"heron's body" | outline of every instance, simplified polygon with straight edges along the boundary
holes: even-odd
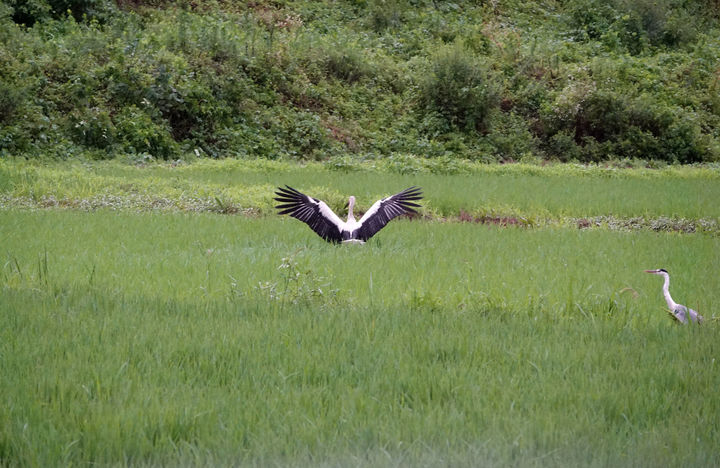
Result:
[[[676,303],[672,298],[669,291],[669,283],[670,281],[668,272],[663,269],[658,269],[656,270],[645,270],[646,273],[656,274],[664,277],[663,291],[663,295],[667,304],[670,313],[675,319],[684,324],[688,324],[688,320],[697,323],[703,322],[703,317],[694,310],[687,307],[681,304]]]
[[[353,212],[355,201],[354,195],[349,197],[347,221],[342,221],[325,202],[308,196],[290,187],[277,189],[275,200],[282,203],[277,206],[280,214],[287,214],[306,223],[311,229],[328,242],[361,244],[365,242],[380,230],[391,220],[398,216],[417,212],[413,209],[420,206],[413,202],[422,198],[421,190],[416,187],[411,187],[399,193],[375,202],[359,221],[355,219]]]

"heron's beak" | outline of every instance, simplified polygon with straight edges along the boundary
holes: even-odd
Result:
[[[647,273],[651,273],[653,274],[658,272],[658,270],[645,270],[643,271]]]

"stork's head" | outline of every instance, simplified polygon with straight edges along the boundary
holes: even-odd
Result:
[[[665,274],[666,275],[668,274],[667,270],[663,269],[656,269],[654,270],[645,270],[646,273],[661,275]]]

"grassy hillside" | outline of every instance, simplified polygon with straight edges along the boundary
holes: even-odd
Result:
[[[105,159],[125,155],[140,158],[178,159],[189,156],[324,159],[345,154],[357,160],[397,154],[492,161],[549,159],[587,161],[638,159],[688,163],[720,160],[720,32],[718,3],[710,0],[611,1],[585,0],[519,2],[454,2],[417,0],[208,2],[148,0],[6,0],[0,3],[0,155],[61,158],[77,156]]]

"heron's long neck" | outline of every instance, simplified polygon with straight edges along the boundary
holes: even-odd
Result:
[[[668,274],[664,274],[663,294],[669,309],[674,310],[677,304],[674,302],[669,292],[669,282],[670,282]]]
[[[355,200],[354,196],[349,197],[348,212],[347,222],[355,222],[356,220],[353,214],[353,210],[355,202]]]

